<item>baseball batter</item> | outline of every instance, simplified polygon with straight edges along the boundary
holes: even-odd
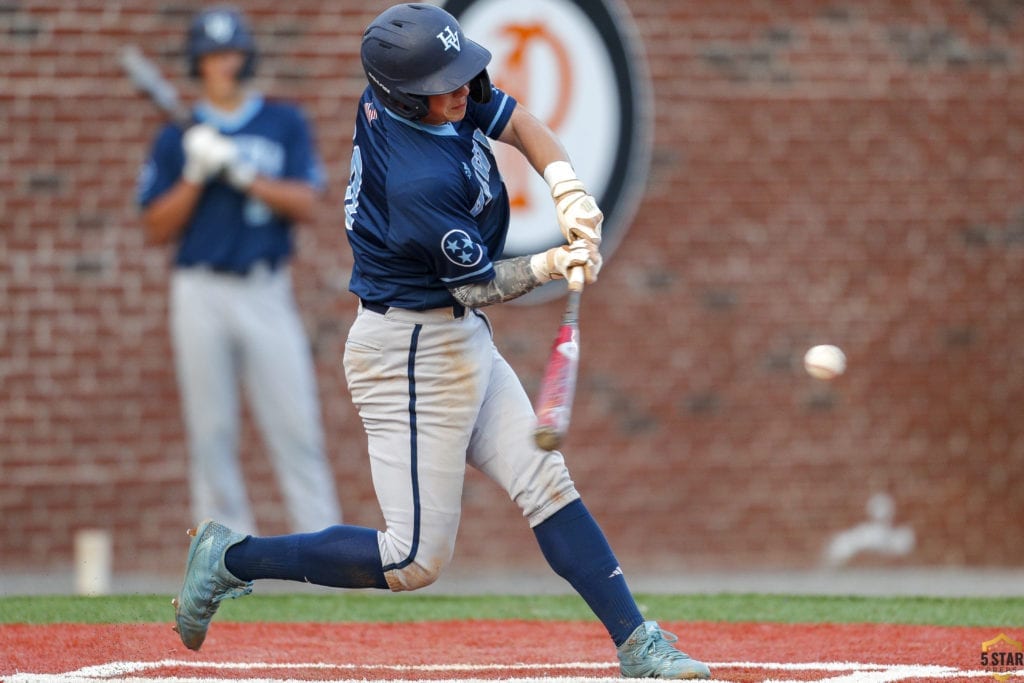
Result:
[[[219,600],[249,593],[254,579],[304,580],[327,586],[414,590],[432,583],[451,559],[459,522],[466,464],[474,466],[503,488],[527,519],[550,566],[577,590],[606,628],[617,649],[622,674],[628,677],[709,678],[709,668],[669,645],[675,638],[641,616],[612,550],[578,494],[560,452],[539,450],[531,437],[537,420],[523,387],[492,341],[492,330],[480,308],[515,298],[550,280],[567,277],[570,267],[584,267],[588,282],[594,282],[602,263],[598,248],[602,213],[573,171],[563,147],[553,133],[488,79],[489,51],[466,37],[453,16],[433,5],[403,3],[384,11],[364,31],[361,54],[369,84],[358,105],[349,184],[345,202],[345,227],[355,259],[350,288],[361,302],[346,345],[344,364],[350,391],[367,433],[373,480],[386,525],[383,531],[339,525],[317,533],[268,538],[247,536],[210,520],[196,528],[182,589],[175,602],[177,626],[185,646],[199,649]],[[509,200],[492,152],[493,139],[514,146],[549,183],[567,244],[536,255],[499,260],[509,225]]]
[[[191,74],[200,80],[204,100],[194,109],[195,124],[186,131],[169,124],[159,134],[140,176],[139,197],[149,238],[156,243],[176,243],[170,302],[172,339],[191,462],[190,473],[193,512],[199,517],[213,516],[240,530],[256,531],[238,460],[239,412],[238,384],[242,382],[269,449],[295,531],[319,529],[342,520],[331,473],[324,452],[315,380],[309,345],[294,301],[288,265],[293,249],[292,224],[309,218],[324,180],[309,128],[300,111],[292,105],[267,101],[243,85],[253,71],[256,52],[253,37],[241,14],[228,7],[199,13],[189,29],[187,49]]]

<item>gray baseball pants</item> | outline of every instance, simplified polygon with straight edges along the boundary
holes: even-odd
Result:
[[[361,308],[346,342],[344,365],[350,393],[367,432],[372,479],[387,528],[378,537],[385,576],[392,591],[413,590],[433,583],[451,559],[459,523],[466,464],[472,465],[504,489],[533,527],[579,497],[560,452],[539,450],[531,437],[537,418],[521,382],[494,345],[488,320],[481,312],[468,310],[458,319],[450,308],[416,311],[392,308],[383,314]]]
[[[315,531],[343,521],[333,477],[325,455],[313,364],[309,344],[294,300],[289,269],[258,266],[244,276],[218,273],[206,268],[179,268],[173,274],[171,292],[171,327],[179,388],[188,439],[193,518],[211,517],[241,533],[257,532],[238,457],[240,422],[239,383],[244,387],[249,403],[266,443],[294,531]]]

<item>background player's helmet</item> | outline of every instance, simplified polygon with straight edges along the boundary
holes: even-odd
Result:
[[[256,48],[252,32],[240,11],[230,6],[219,6],[202,11],[193,20],[188,31],[187,48],[190,76],[199,77],[199,58],[209,53],[226,50],[238,50],[246,54],[246,59],[238,75],[241,80],[253,75],[256,58]]]
[[[491,95],[490,79],[486,67],[491,58],[490,52],[464,35],[456,19],[446,11],[436,6],[423,4],[400,4],[387,9],[375,18],[364,32],[361,49],[362,63],[370,85],[378,98],[395,113],[409,119],[419,119],[428,112],[427,96],[448,93],[469,83],[471,99],[479,103],[487,102]]]

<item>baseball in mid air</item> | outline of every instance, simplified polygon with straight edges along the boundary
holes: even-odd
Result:
[[[830,380],[842,374],[846,368],[846,357],[844,353],[839,347],[828,344],[812,346],[804,355],[804,367],[809,374],[817,379]]]

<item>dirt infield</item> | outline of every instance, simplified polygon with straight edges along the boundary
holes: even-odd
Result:
[[[0,626],[0,678],[6,683],[89,681],[248,681],[478,680],[543,681],[581,680],[590,683],[618,677],[614,650],[599,624],[587,622],[507,621],[455,621],[399,624],[215,623],[200,654],[185,649],[167,624]],[[907,681],[996,680],[996,673],[1016,680],[1024,677],[1024,669],[997,671],[981,666],[982,643],[1000,635],[989,628],[878,625],[801,625],[665,622],[662,627],[679,635],[681,648],[710,664],[716,680],[741,682],[828,681],[835,683]]]

